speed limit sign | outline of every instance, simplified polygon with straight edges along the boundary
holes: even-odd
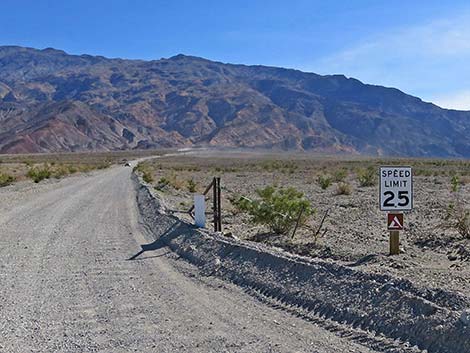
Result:
[[[411,210],[413,205],[413,196],[412,173],[411,167],[398,167],[392,166],[390,167],[380,167],[380,210],[385,211],[402,211]]]

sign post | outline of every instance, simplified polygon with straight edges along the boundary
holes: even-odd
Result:
[[[390,250],[389,251],[390,255],[397,255],[400,253],[399,244],[400,244],[399,237],[399,231],[390,231],[390,242],[389,240],[390,247],[389,245]]]
[[[389,167],[380,167],[380,187],[379,196],[380,210],[385,211],[391,211],[387,216],[387,227],[390,232],[390,255],[395,255],[399,254],[399,231],[403,230],[404,222],[403,213],[397,213],[400,211],[408,211],[412,210],[413,204],[413,198],[412,171],[411,167],[397,167],[393,166]]]

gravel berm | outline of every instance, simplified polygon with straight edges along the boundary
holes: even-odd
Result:
[[[168,225],[191,230],[186,236],[194,236],[194,229],[167,217],[154,216],[152,228],[142,226],[136,200],[136,189],[131,177],[131,168],[114,167],[105,171],[38,184],[22,183],[0,189],[0,352],[277,352],[330,352],[417,351],[402,343],[337,324],[327,318],[319,320],[297,310],[290,312],[288,308],[279,306],[266,293],[239,286],[210,273],[211,267],[195,258],[189,262],[173,250],[175,243],[151,239]],[[435,309],[435,304],[418,305],[424,316]],[[145,189],[138,187],[141,201]],[[250,272],[245,266],[239,270]]]

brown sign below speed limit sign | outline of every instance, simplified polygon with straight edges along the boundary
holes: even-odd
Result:
[[[387,224],[388,230],[392,231],[403,230],[404,224],[404,219],[403,214],[399,213],[389,213],[387,216],[388,222],[387,220]]]

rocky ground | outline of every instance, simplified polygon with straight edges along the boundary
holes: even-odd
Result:
[[[165,158],[145,163],[153,178],[152,183],[169,208],[181,218],[191,220],[185,212],[192,206],[192,191],[202,192],[213,176],[221,176],[223,195],[223,231],[226,235],[276,246],[297,254],[315,258],[329,259],[368,272],[387,274],[410,280],[417,285],[429,288],[442,288],[470,296],[470,239],[464,237],[454,228],[456,217],[446,220],[448,206],[458,198],[468,210],[470,202],[470,163],[463,161],[415,160],[376,160],[341,158],[332,158],[317,156],[231,153],[217,154],[208,153],[204,155]],[[321,234],[326,233],[315,241],[312,230],[300,228],[292,240],[290,236],[270,234],[267,228],[250,223],[249,217],[236,209],[230,201],[242,195],[256,199],[256,190],[268,185],[295,188],[302,191],[317,211],[308,222],[313,228],[318,227],[322,216],[329,210]],[[397,256],[388,256],[389,237],[386,227],[386,214],[380,211],[378,205],[378,185],[361,187],[357,179],[358,169],[391,164],[412,165],[414,174],[414,210],[405,214],[405,229],[401,234],[401,254]],[[351,195],[337,195],[337,182],[322,190],[317,181],[319,175],[337,175],[339,170],[346,170],[345,183],[350,184]],[[451,179],[457,175],[458,191],[453,193]],[[190,180],[194,181],[193,189]]]

